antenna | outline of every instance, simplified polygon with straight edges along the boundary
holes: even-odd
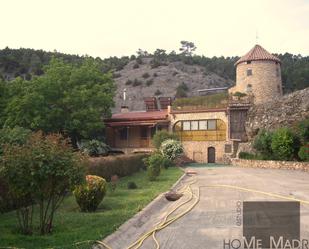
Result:
[[[126,87],[123,91],[123,101],[126,102]]]
[[[258,44],[258,40],[259,38],[258,34],[258,30],[256,28],[256,44]]]

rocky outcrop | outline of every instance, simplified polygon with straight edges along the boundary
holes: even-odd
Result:
[[[178,86],[183,83],[188,87],[186,94],[189,96],[193,96],[198,94],[197,90],[208,88],[221,87],[229,87],[234,85],[234,81],[230,79],[224,78],[214,73],[205,71],[205,68],[197,65],[188,65],[181,62],[170,62],[164,65],[153,68],[151,66],[151,58],[144,58],[142,64],[137,64],[136,60],[130,61],[122,70],[117,71],[115,81],[117,88],[115,99],[115,107],[112,112],[120,112],[120,107],[123,103],[122,99],[123,97],[123,90],[126,89],[127,97],[126,105],[128,105],[130,110],[145,110],[144,97],[163,96],[174,97]]]
[[[286,95],[279,99],[275,99],[269,103],[258,105],[251,107],[248,113],[246,125],[246,132],[250,140],[257,134],[260,129],[265,129],[272,130],[281,127],[286,126],[291,127],[296,123],[304,119],[309,117],[309,88],[307,88],[302,90],[294,92],[290,94]]]

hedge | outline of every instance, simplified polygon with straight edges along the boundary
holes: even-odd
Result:
[[[145,169],[146,167],[143,161],[144,158],[150,156],[147,154],[132,154],[128,155],[111,156],[103,157],[91,158],[88,167],[88,174],[100,176],[109,181],[113,175],[117,175],[121,177],[133,174],[141,169]]]

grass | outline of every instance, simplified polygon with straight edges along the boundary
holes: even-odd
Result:
[[[172,108],[175,110],[188,110],[203,109],[220,108],[224,108],[227,106],[228,102],[228,94],[226,93],[216,93],[218,94],[214,94],[206,96],[199,96],[195,97],[185,98],[176,99],[173,103]]]
[[[0,248],[6,248],[10,247],[19,248],[55,248],[59,249],[72,248],[90,248],[91,242],[86,241],[90,241],[102,239],[116,230],[121,225],[144,207],[157,196],[162,192],[167,191],[183,173],[177,168],[170,168],[161,172],[161,176],[156,181],[152,182],[148,181],[146,171],[141,171],[131,176],[124,177],[120,179],[115,192],[108,191],[98,210],[94,213],[80,213],[77,205],[73,196],[67,197],[56,214],[53,231],[51,235],[41,236],[37,234],[30,236],[21,235],[17,232],[15,212],[11,212],[4,214],[0,214]],[[131,190],[127,189],[127,183],[133,181],[136,183],[139,188]]]

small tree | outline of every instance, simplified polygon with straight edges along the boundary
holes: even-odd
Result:
[[[188,56],[192,56],[192,54],[196,49],[196,47],[194,43],[192,42],[186,41],[182,41],[180,42],[181,44],[181,48],[179,49],[182,53],[183,55]]]
[[[295,143],[294,137],[291,131],[287,128],[279,128],[274,132],[272,137],[271,148],[273,152],[276,159],[281,160],[290,160],[293,158],[294,150],[294,141]]]
[[[154,136],[152,142],[154,146],[158,149],[159,149],[163,141],[167,140],[168,139],[179,140],[177,135],[172,133],[169,133],[169,132],[165,130],[160,130],[162,131],[157,131]]]
[[[50,233],[52,228],[53,220],[56,211],[62,202],[66,194],[76,185],[81,183],[84,178],[84,168],[85,162],[84,158],[81,154],[73,152],[69,142],[60,135],[55,134],[53,135],[44,136],[40,131],[30,136],[30,137],[24,145],[9,145],[5,146],[0,166],[0,173],[7,181],[12,195],[21,202],[17,210],[17,215],[20,227],[24,233],[31,233],[32,229],[32,217],[33,207],[23,205],[23,201],[26,197],[32,200],[39,205],[39,229],[41,234]]]
[[[178,157],[183,153],[183,149],[182,145],[179,141],[170,139],[166,140],[161,144],[160,150],[163,156],[171,160],[172,161],[176,159]]]
[[[270,158],[273,153],[271,146],[272,141],[272,137],[273,133],[265,130],[261,130],[255,138],[253,144],[254,149],[256,149],[263,157]]]
[[[160,153],[154,153],[149,157],[145,159],[144,160],[145,163],[147,167],[148,178],[150,181],[154,181],[160,174],[163,163],[164,158],[163,157]]]
[[[309,161],[309,143],[307,143],[307,144],[301,147],[298,153],[299,158],[303,161]]]

